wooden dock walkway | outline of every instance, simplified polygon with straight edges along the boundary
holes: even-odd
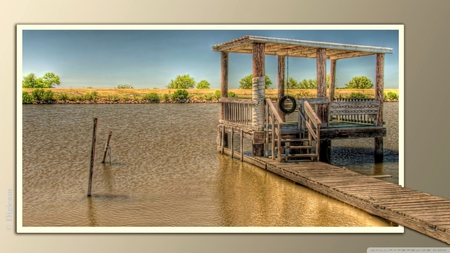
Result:
[[[444,242],[450,245],[450,200],[446,199],[403,187],[399,185],[360,174],[344,168],[340,168],[326,163],[316,162],[281,163],[268,158],[243,156],[237,152],[233,152],[229,149],[225,148],[224,153],[272,172],[323,194],[341,201],[363,210],[371,214],[381,217],[429,236]]]

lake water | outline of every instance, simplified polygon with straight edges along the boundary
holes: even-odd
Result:
[[[23,105],[23,176],[22,180],[23,226],[143,226],[147,227],[224,226],[390,226],[386,221],[289,181],[272,173],[219,154],[216,150],[217,125],[220,114],[220,104],[141,104],[130,105]],[[388,135],[385,139],[385,153],[384,162],[378,165],[373,163],[373,139],[345,141],[332,141],[332,163],[352,169],[364,174],[389,174],[394,176],[387,181],[398,182],[398,103],[385,103],[385,119],[388,129]],[[98,118],[97,146],[91,199],[87,196],[93,121],[94,116]],[[109,131],[113,132],[111,142],[111,163],[102,164],[103,150]],[[250,143],[246,143],[246,149],[250,149]]]

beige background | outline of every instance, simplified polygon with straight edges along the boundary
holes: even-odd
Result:
[[[75,1],[45,0],[41,1],[1,1],[0,6],[0,60],[1,94],[0,105],[2,116],[0,127],[1,153],[0,205],[3,209],[0,213],[6,213],[8,189],[15,189],[15,82],[15,24],[163,24],[200,23],[253,24],[257,23],[272,24],[405,24],[405,96],[401,98],[405,100],[405,183],[406,187],[445,197],[450,199],[450,167],[447,162],[450,157],[450,118],[448,114],[450,107],[449,59],[450,31],[450,1],[301,1],[271,1],[265,0],[241,1],[235,0],[219,1],[135,1],[127,3],[123,1],[110,0],[95,1],[80,0]],[[72,235],[59,234],[33,235],[20,235],[7,231],[6,217],[0,217],[0,252],[194,252],[366,252],[367,247],[447,247],[448,245],[406,228],[404,234],[219,234],[162,235],[146,234],[109,235],[90,234]]]

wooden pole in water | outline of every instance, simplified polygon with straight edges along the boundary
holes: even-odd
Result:
[[[110,141],[112,135],[112,131],[110,131],[109,134],[106,146],[105,147],[104,156],[102,162],[103,163],[105,163],[105,161],[109,147]]]
[[[93,171],[95,155],[96,136],[97,130],[97,125],[98,119],[96,118],[94,118],[93,135],[92,141],[91,156],[90,164],[89,181],[88,192],[87,196],[90,197],[91,197],[92,180],[93,176]]]

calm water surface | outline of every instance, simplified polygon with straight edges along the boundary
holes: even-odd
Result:
[[[295,184],[274,174],[219,154],[216,150],[217,127],[219,116],[219,104],[144,104],[136,105],[23,105],[23,226],[389,226],[387,222],[350,206]],[[373,140],[333,141],[332,163],[352,169],[364,174],[390,174],[394,176],[391,181],[398,182],[398,103],[385,103],[385,120],[388,126],[388,135],[385,139],[385,162],[378,164],[373,163]],[[92,192],[92,198],[86,198],[87,193],[93,120],[95,116],[99,120],[96,154]],[[109,131],[113,132],[111,143],[111,163],[102,164],[103,150]],[[250,143],[246,143],[246,149],[250,149]]]

